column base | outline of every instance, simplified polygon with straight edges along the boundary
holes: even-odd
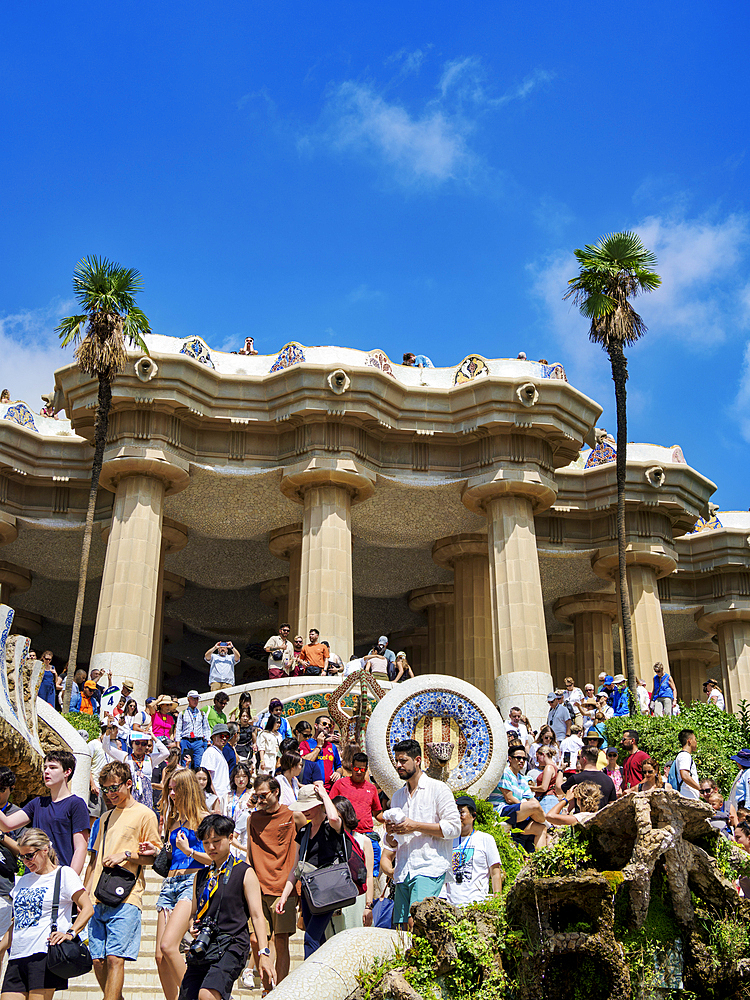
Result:
[[[89,666],[89,670],[96,668],[112,674],[113,684],[118,685],[125,677],[133,682],[133,696],[137,701],[139,710],[144,710],[146,697],[153,693],[155,697],[158,692],[149,692],[149,685],[151,664],[150,659],[134,654],[119,652],[100,652],[92,655]]]
[[[548,712],[547,695],[554,689],[551,674],[540,671],[516,671],[498,676],[495,680],[496,703],[504,719],[508,718],[509,708],[518,706],[536,729],[546,721]]]

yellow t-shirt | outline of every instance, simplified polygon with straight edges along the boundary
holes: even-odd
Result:
[[[134,858],[120,865],[136,874],[138,867],[137,857],[140,843],[148,841],[161,847],[157,818],[154,812],[143,804],[133,801],[127,807],[111,810],[103,814],[100,821],[95,847],[97,854],[92,883],[93,896],[103,869],[103,858],[130,850]],[[142,910],[142,897],[145,886],[145,876],[142,868],[140,874],[126,901]],[[103,844],[105,825],[107,828]]]

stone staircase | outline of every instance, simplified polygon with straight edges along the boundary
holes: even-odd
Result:
[[[159,1000],[163,995],[154,957],[157,923],[156,903],[163,880],[151,870],[146,869],[146,889],[143,900],[142,931],[140,953],[137,962],[126,962],[123,995],[126,1000]],[[68,989],[65,993],[66,1000],[101,1000],[102,993],[93,971],[86,976],[70,980]],[[291,970],[303,962],[303,933],[299,930],[290,940]],[[260,989],[246,990],[238,980],[233,993],[235,997],[253,998],[261,995]]]

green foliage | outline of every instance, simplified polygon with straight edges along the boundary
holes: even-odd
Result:
[[[709,847],[709,853],[712,853],[723,876],[732,882],[742,876],[750,876],[750,855],[722,836],[716,836],[712,851]]]
[[[641,1000],[650,1000],[670,995],[666,991],[674,987],[679,980],[679,966],[676,949],[680,933],[670,901],[668,883],[662,872],[661,879],[657,873],[653,880],[648,913],[644,925],[638,930],[620,928],[621,942],[624,949],[634,989],[634,996]]]
[[[63,318],[56,329],[64,347],[72,343],[80,343],[86,323],[106,314],[121,317],[123,334],[130,344],[148,353],[143,336],[150,332],[148,319],[136,303],[135,297],[143,288],[138,270],[125,268],[105,258],[94,256],[79,261],[74,272],[73,285],[76,298],[85,313]]]
[[[72,711],[67,713],[63,713],[63,718],[71,724],[75,730],[86,729],[89,735],[89,740],[100,737],[100,723],[98,715],[91,715]]]
[[[560,876],[571,874],[592,865],[593,860],[588,848],[587,842],[581,837],[580,832],[576,827],[566,827],[553,845],[536,851],[529,859],[529,865],[533,875],[541,877]]]
[[[502,825],[500,817],[488,801],[480,799],[475,799],[477,807],[477,815],[474,828],[490,834],[494,838],[497,845],[505,878],[503,893],[507,891],[514,881],[527,858],[525,851],[515,842],[507,831]]]
[[[750,704],[743,698],[739,704],[737,715],[740,725],[742,740],[742,747],[750,747]]]
[[[681,714],[677,717],[647,716],[612,718],[606,722],[606,737],[609,744],[618,746],[624,729],[636,729],[639,733],[639,748],[653,757],[661,768],[672,762],[681,750],[677,736],[682,729],[691,729],[696,732],[698,744],[695,760],[699,775],[712,776],[717,782],[723,794],[728,794],[738,770],[735,764],[728,759],[746,744],[740,720],[730,713],[721,711],[714,706],[694,701],[689,707],[680,702]]]
[[[717,964],[724,962],[733,966],[742,959],[747,957],[750,946],[750,931],[746,922],[739,920],[727,915],[719,919],[712,919],[706,929],[712,952]]]
[[[502,970],[498,968],[495,959],[494,941],[481,935],[475,923],[465,919],[458,919],[451,929],[457,950],[458,960],[451,973],[443,979],[449,995],[457,1000],[499,1000],[506,995],[507,980]]]

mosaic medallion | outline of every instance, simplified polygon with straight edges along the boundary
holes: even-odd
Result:
[[[611,443],[602,440],[590,453],[584,467],[585,469],[596,467],[607,463],[616,461],[616,450]]]
[[[377,368],[390,376],[395,377],[391,363],[387,355],[383,352],[379,350],[375,350],[370,352],[364,363],[367,366]]]
[[[552,365],[544,364],[540,365],[543,369],[542,374],[544,378],[555,379],[562,380],[566,382],[568,381],[564,368],[561,364],[557,363]]]
[[[184,354],[215,370],[215,366],[211,358],[210,351],[207,345],[199,338],[195,337],[185,341],[181,348],[180,353]]]
[[[489,375],[489,369],[487,363],[484,358],[478,355],[470,355],[465,358],[456,370],[453,382],[454,385],[458,385],[474,379],[480,376]]]
[[[465,681],[442,675],[429,675],[415,678],[393,688],[374,710],[366,734],[366,745],[373,773],[383,788],[391,795],[401,783],[395,770],[394,746],[403,739],[416,739],[423,748],[424,768],[428,767],[424,749],[428,744],[450,744],[451,750],[446,769],[448,786],[455,791],[471,789],[477,794],[486,795],[497,785],[507,758],[507,740],[501,717],[488,697]]]
[[[35,424],[32,413],[28,407],[21,401],[10,406],[4,415],[4,419],[9,420],[38,433],[38,430]]]
[[[696,522],[692,531],[687,533],[692,534],[719,529],[723,527],[717,515],[715,513],[710,519],[699,518]]]
[[[269,370],[271,373],[281,371],[300,363],[305,362],[305,357],[302,345],[296,342],[290,342],[282,349],[273,365]]]
[[[677,446],[673,446],[672,451],[671,461],[676,464],[687,464],[684,455],[680,446],[676,445]]]

